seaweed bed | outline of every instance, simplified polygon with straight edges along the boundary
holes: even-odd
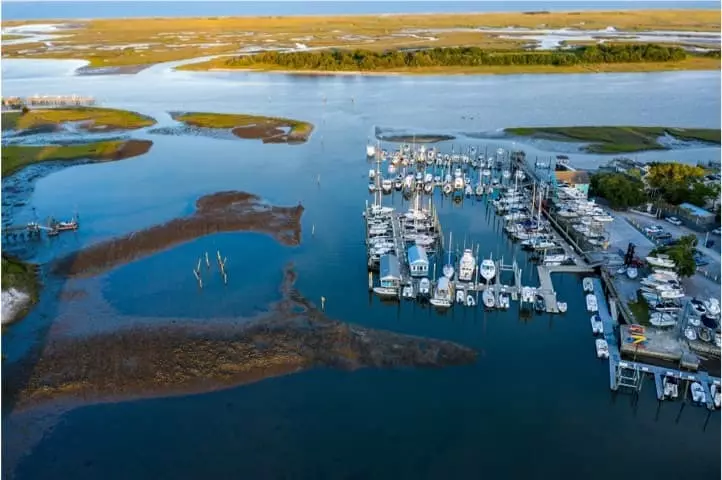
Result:
[[[134,328],[82,337],[62,337],[49,340],[25,382],[3,382],[22,386],[15,392],[9,392],[19,410],[53,400],[78,401],[83,404],[141,397],[177,395],[221,389],[317,367],[327,367],[351,370],[367,367],[388,368],[408,366],[433,367],[468,364],[475,361],[477,354],[474,350],[449,341],[422,338],[350,325],[328,318],[293,288],[296,276],[290,265],[285,271],[281,288],[282,298],[259,319],[247,323],[227,322],[208,322],[202,326],[164,323],[164,327]],[[10,369],[9,377],[19,374],[21,369]]]
[[[301,232],[300,219],[304,209],[301,205],[293,207],[278,207],[264,204],[259,197],[249,193],[232,191],[212,194],[199,198],[196,203],[196,211],[188,217],[180,218],[117,238],[102,242],[57,261],[52,268],[53,273],[71,276],[83,276],[94,275],[178,244],[209,234],[234,231],[252,231],[269,234],[284,245],[299,245]]]

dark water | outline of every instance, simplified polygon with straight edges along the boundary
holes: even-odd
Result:
[[[63,91],[73,87],[103,99],[104,105],[141,110],[169,123],[163,112],[182,109],[263,113],[313,120],[317,129],[308,144],[292,146],[194,137],[172,137],[139,132],[133,135],[156,142],[148,155],[121,162],[71,167],[39,179],[28,205],[17,212],[17,219],[28,219],[33,205],[41,215],[70,216],[76,207],[81,216],[81,230],[31,251],[31,257],[43,263],[98,241],[189,214],[197,197],[229,189],[248,190],[277,205],[304,204],[302,245],[284,248],[265,235],[243,233],[208,236],[127,265],[85,282],[49,283],[38,307],[26,319],[3,332],[2,347],[10,366],[48,336],[86,333],[116,327],[135,318],[161,323],[173,315],[204,322],[253,314],[277,297],[283,265],[292,260],[299,275],[297,288],[313,302],[325,296],[330,317],[364,326],[456,341],[481,352],[475,365],[437,370],[366,370],[347,372],[320,369],[219,392],[173,398],[136,400],[77,408],[57,417],[16,468],[17,479],[104,478],[574,478],[597,479],[615,477],[645,479],[719,476],[720,414],[679,403],[657,404],[652,381],[646,381],[637,405],[626,395],[609,393],[608,364],[597,360],[579,278],[562,274],[553,280],[570,310],[561,316],[538,315],[524,321],[516,311],[485,313],[480,309],[455,309],[442,315],[412,304],[388,305],[368,296],[361,210],[368,197],[364,145],[375,126],[451,131],[486,130],[525,124],[654,124],[719,126],[719,75],[715,72],[648,75],[586,75],[443,78],[361,77],[311,79],[269,75],[193,74],[156,69],[133,77],[75,78],[45,71],[34,61],[23,74],[4,76],[3,88],[10,94]],[[522,262],[524,285],[538,282],[525,254],[507,240],[485,202],[466,201],[462,206],[438,202],[444,230],[454,232],[454,244],[479,244],[481,254]],[[200,254],[218,249],[229,259],[229,287],[223,287],[216,275],[200,293],[190,272]],[[97,291],[120,316],[109,317],[89,300],[58,302],[60,287]],[[5,445],[20,444],[26,434],[48,425],[39,421],[21,429],[8,423],[7,406],[2,430]],[[487,145],[482,140],[460,139],[452,143]]]
[[[714,9],[719,7],[718,2],[704,1],[650,1],[640,2],[618,1],[518,1],[510,2],[488,1],[425,1],[417,2],[397,1],[393,2],[375,1],[364,2],[354,1],[298,1],[263,1],[211,1],[207,2],[195,1],[164,2],[160,1],[137,2],[109,1],[60,1],[44,2],[22,1],[6,1],[2,3],[2,18],[7,20],[143,17],[255,16],[260,15],[314,15],[359,14],[440,13],[530,11],[559,11],[649,9]]]

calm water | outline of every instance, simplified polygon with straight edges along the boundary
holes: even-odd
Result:
[[[32,315],[2,334],[3,352],[11,363],[47,336],[80,334],[115,327],[129,317],[160,323],[173,315],[211,323],[216,318],[251,314],[278,296],[282,265],[293,260],[299,274],[298,289],[313,302],[326,295],[329,316],[370,327],[452,340],[477,348],[481,355],[474,365],[451,369],[341,372],[321,369],[220,392],[174,398],[130,401],[75,409],[52,421],[54,426],[17,465],[17,478],[481,478],[672,478],[719,475],[720,430],[718,413],[708,419],[706,410],[670,403],[658,406],[651,381],[646,383],[636,407],[626,395],[613,396],[608,389],[608,365],[596,359],[579,277],[560,276],[554,280],[570,310],[563,317],[535,316],[523,322],[514,308],[506,313],[456,309],[442,316],[412,304],[384,305],[367,295],[361,210],[368,197],[364,146],[376,127],[459,133],[493,132],[506,126],[608,124],[720,127],[720,73],[714,72],[644,74],[429,77],[301,77],[255,74],[174,72],[161,65],[134,76],[70,77],[74,62],[3,61],[3,89],[9,95],[80,92],[95,96],[106,106],[132,109],[159,117],[162,125],[171,124],[166,112],[175,110],[262,113],[310,120],[317,128],[308,144],[293,146],[203,138],[158,136],[143,130],[133,135],[156,142],[148,155],[122,162],[71,167],[38,180],[29,205],[16,212],[17,221],[32,218],[30,207],[35,207],[39,217],[81,215],[82,229],[29,254],[41,263],[96,242],[190,213],[197,196],[230,189],[249,190],[278,205],[305,204],[303,245],[285,249],[264,235],[241,233],[208,236],[117,269],[80,285],[99,293],[111,307],[127,317],[107,317],[101,307],[56,301],[58,285],[52,281]],[[467,202],[461,207],[446,202],[439,206],[445,230],[454,232],[455,243],[480,243],[482,253],[522,261],[525,285],[537,282],[524,254],[507,241],[485,203]],[[200,253],[218,248],[229,258],[230,284],[225,290],[217,279],[200,294],[189,271]],[[663,153],[669,155],[719,159],[719,147]],[[23,435],[4,423],[5,443]],[[572,161],[598,163],[601,157],[572,154]],[[455,144],[500,145],[466,137]],[[533,154],[551,154],[523,146]],[[620,453],[633,447],[633,456]]]
[[[652,9],[714,9],[719,7],[718,2],[706,1],[646,1],[642,2],[614,1],[557,1],[545,2],[523,1],[506,2],[492,1],[422,1],[418,2],[396,1],[392,2],[376,1],[363,2],[319,1],[298,1],[272,1],[267,2],[255,1],[244,2],[228,1],[184,1],[171,3],[160,1],[136,2],[108,1],[57,1],[47,2],[5,1],[2,5],[2,17],[6,20],[89,18],[164,17],[287,15],[377,14],[422,13],[436,12],[443,13],[517,11],[554,11]]]

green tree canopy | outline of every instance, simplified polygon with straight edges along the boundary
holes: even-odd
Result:
[[[621,173],[599,173],[591,176],[590,183],[590,194],[605,198],[613,209],[621,209],[642,204],[646,199],[643,183],[640,180]]]
[[[698,241],[696,235],[685,235],[678,240],[675,244],[669,246],[656,249],[653,253],[663,253],[668,255],[676,264],[676,270],[679,275],[683,277],[687,277],[692,276],[696,272],[695,251]]]
[[[667,202],[676,205],[687,202],[703,207],[708,199],[718,195],[718,187],[711,185],[707,185],[702,182],[705,172],[701,167],[678,163],[656,163],[651,165],[645,178],[650,187],[658,191]]]

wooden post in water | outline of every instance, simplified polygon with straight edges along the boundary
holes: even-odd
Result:
[[[321,296],[321,307],[322,311],[325,311],[325,306],[326,298],[323,296]]]

